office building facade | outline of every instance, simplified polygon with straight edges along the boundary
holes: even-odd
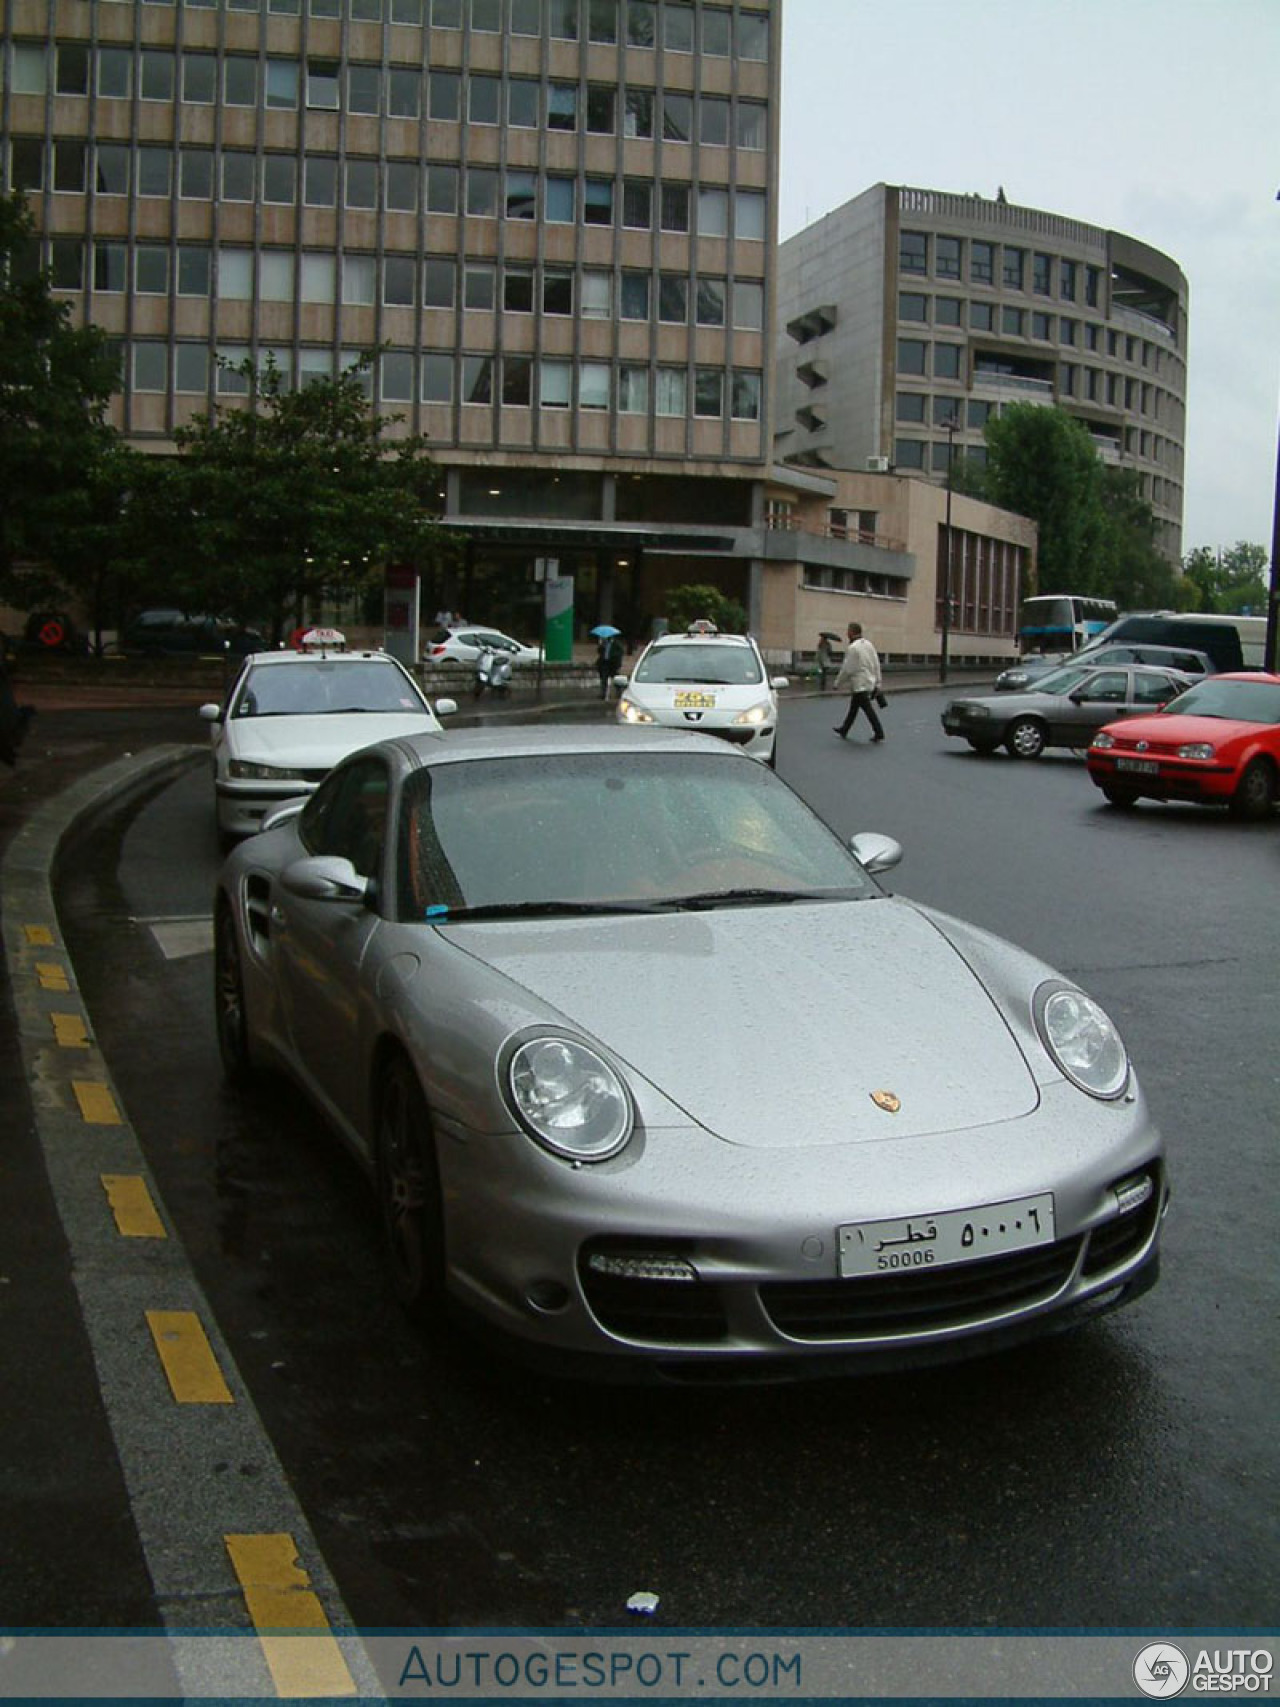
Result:
[[[483,619],[516,623],[540,610],[535,564],[575,577],[583,622],[609,617],[639,632],[660,610],[665,586],[710,580],[759,609],[761,564],[754,556],[770,459],[780,0],[7,0],[0,60],[4,182],[28,196],[55,293],[119,343],[122,379],[112,418],[134,444],[162,452],[193,414],[242,405],[247,382],[225,362],[274,360],[288,385],[340,371],[376,349],[366,383],[374,406],[428,437],[442,472],[441,513],[467,541],[463,563],[423,593]]]
[[[1135,470],[1158,523],[1158,546],[1173,563],[1180,561],[1184,463],[1188,287],[1173,259],[1127,235],[996,199],[877,184],[782,244],[778,260],[777,451],[780,458],[804,466],[899,472],[945,484],[950,456],[984,457],[983,427],[992,414],[1013,401],[1058,405],[1086,426],[1103,461]]]

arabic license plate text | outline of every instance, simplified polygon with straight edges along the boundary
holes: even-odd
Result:
[[[1158,762],[1154,760],[1136,758],[1118,757],[1116,761],[1117,770],[1147,775],[1158,775],[1159,767]]]
[[[1053,1194],[1043,1195],[970,1209],[913,1216],[909,1218],[841,1226],[838,1230],[840,1277],[914,1271],[968,1262],[1050,1243],[1055,1238]]]
[[[674,698],[674,708],[679,709],[713,709],[717,703],[715,695],[703,691],[687,690],[676,691]]]

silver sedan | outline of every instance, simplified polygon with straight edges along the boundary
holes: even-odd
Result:
[[[376,1189],[393,1283],[402,1303],[427,1320],[455,1312],[500,1331],[505,1342],[596,1375],[678,1378],[735,1369],[759,1377],[942,1361],[1063,1327],[1134,1298],[1154,1282],[1167,1192],[1162,1146],[1113,1023],[1072,981],[984,931],[887,895],[872,874],[897,863],[898,844],[871,833],[844,845],[774,773],[710,736],[595,727],[479,730],[385,741],[345,760],[314,794],[231,855],[220,874],[215,918],[217,1028],[226,1073],[238,1085],[272,1064],[298,1080],[366,1167]]]
[[[1136,665],[1093,666],[1074,662],[1040,678],[1024,690],[950,700],[940,716],[946,735],[962,738],[977,752],[991,754],[1003,745],[1014,758],[1037,759],[1048,746],[1086,749],[1095,733],[1105,724],[1127,716],[1155,711],[1192,684],[1193,678],[1176,670]]]

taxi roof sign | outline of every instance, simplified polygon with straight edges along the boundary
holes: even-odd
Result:
[[[333,627],[315,627],[308,630],[299,637],[298,650],[327,649],[340,649],[346,646],[345,634]]]

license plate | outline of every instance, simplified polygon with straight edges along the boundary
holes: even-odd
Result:
[[[676,691],[674,698],[674,708],[679,709],[713,709],[716,704],[716,696],[707,692],[688,690]]]
[[[1158,761],[1147,759],[1119,757],[1115,761],[1117,770],[1146,775],[1157,775],[1159,771]]]
[[[1043,1195],[970,1209],[920,1215],[904,1219],[847,1225],[838,1228],[840,1277],[914,1271],[963,1263],[1051,1243],[1055,1237],[1053,1194]]]

